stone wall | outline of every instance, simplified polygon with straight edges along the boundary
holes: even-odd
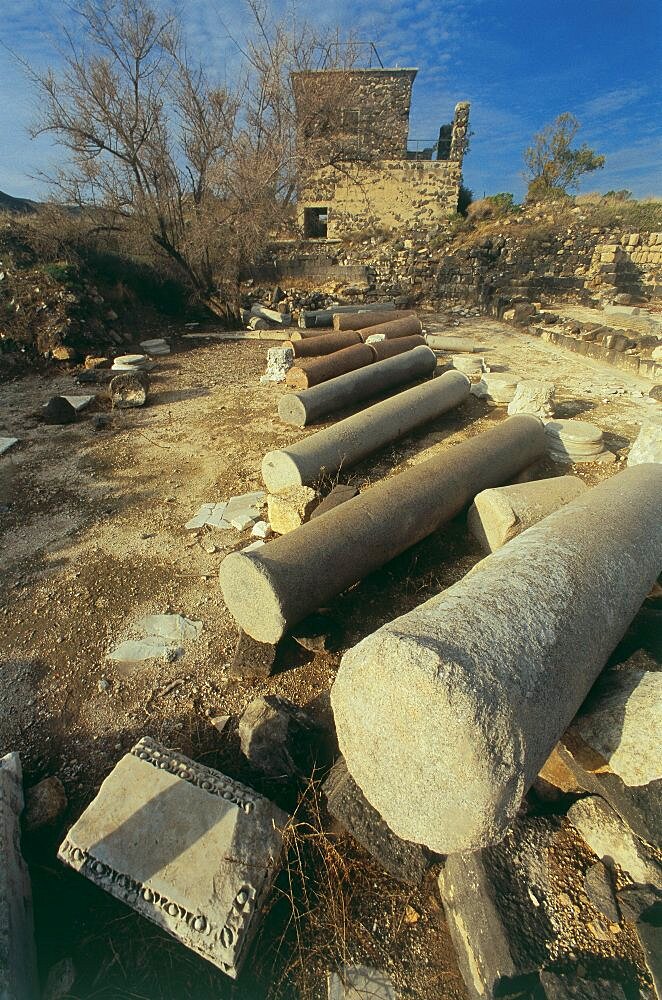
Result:
[[[373,230],[400,231],[412,228],[431,228],[456,213],[461,175],[461,163],[455,160],[441,161],[383,160],[370,164],[348,164],[345,169],[329,167],[317,173],[309,182],[302,194],[299,203],[302,225],[304,209],[311,206],[323,206],[328,207],[327,239],[340,238],[350,233]]]
[[[299,141],[313,146],[318,139],[314,125],[316,119],[324,119],[319,141],[324,143],[326,161],[329,147],[337,137],[337,153],[343,159],[398,159],[406,157],[412,84],[417,73],[417,69],[357,69],[349,71],[337,70],[294,73],[292,78],[299,126]]]

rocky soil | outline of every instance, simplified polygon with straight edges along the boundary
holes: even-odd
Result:
[[[115,412],[105,429],[95,429],[95,414],[110,411],[105,392],[70,426],[46,426],[39,418],[40,406],[55,394],[94,391],[75,385],[73,369],[18,377],[1,386],[0,434],[20,438],[19,444],[0,458],[0,525],[4,568],[0,585],[0,751],[20,750],[27,786],[55,773],[63,781],[70,805],[56,826],[25,837],[33,881],[41,975],[63,959],[72,959],[77,975],[67,997],[120,998],[324,996],[326,967],[343,957],[372,963],[388,970],[404,998],[460,1000],[465,995],[433,879],[416,892],[394,883],[348,838],[337,832],[323,838],[309,834],[328,820],[314,793],[308,797],[308,832],[294,843],[270,913],[238,985],[56,861],[55,848],[119,757],[144,734],[259,788],[291,811],[296,796],[252,771],[240,753],[235,718],[257,694],[277,693],[308,709],[320,722],[329,722],[328,693],[341,654],[312,653],[285,639],[271,678],[250,684],[227,677],[237,634],[216,582],[222,557],[249,542],[249,532],[183,529],[200,505],[262,488],[259,471],[262,454],[309,433],[280,424],[275,413],[282,387],[258,383],[265,364],[265,343],[178,340],[177,350],[158,361],[147,408]],[[560,417],[578,416],[602,427],[607,446],[623,459],[641,424],[658,404],[648,397],[650,384],[590,360],[570,355],[493,320],[471,319],[455,332],[477,336],[490,366],[556,382]],[[460,518],[333,602],[330,612],[341,623],[343,649],[460,578],[482,557]],[[361,487],[397,472],[504,419],[506,413],[472,397],[461,407],[341,477]],[[179,660],[118,668],[106,655],[147,614],[176,612],[203,623],[202,633]],[[581,466],[574,470],[590,485],[619,470],[620,462],[610,466]],[[317,873],[306,898],[300,876],[314,862]],[[209,719],[219,714],[233,717],[220,736]],[[545,474],[560,475],[567,469],[545,463]]]

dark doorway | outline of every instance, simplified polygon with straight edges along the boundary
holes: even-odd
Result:
[[[304,209],[304,235],[308,238],[319,238],[323,239],[327,237],[328,207],[310,207]]]

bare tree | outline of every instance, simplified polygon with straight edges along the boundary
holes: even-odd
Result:
[[[246,0],[249,28],[247,41],[236,41],[243,60],[233,89],[213,85],[203,67],[189,57],[176,15],[159,13],[149,0],[83,0],[77,11],[83,30],[66,34],[63,73],[31,74],[40,92],[42,112],[33,134],[51,133],[69,154],[55,181],[62,197],[86,210],[95,228],[128,234],[134,246],[166,256],[195,293],[220,316],[236,312],[236,276],[241,265],[255,258],[292,205],[300,179],[314,166],[343,159],[342,143],[326,141],[341,106],[352,107],[352,74],[330,74],[328,89],[317,87],[313,100],[295,94],[294,74],[317,69],[349,69],[356,64],[359,48],[353,39],[342,39],[336,30],[322,35],[305,22],[285,24],[273,19],[264,0]]]

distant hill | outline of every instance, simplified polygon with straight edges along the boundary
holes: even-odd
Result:
[[[33,201],[29,199],[17,198],[0,191],[0,210],[6,211],[19,214],[33,214],[39,211],[41,207],[41,203]]]

